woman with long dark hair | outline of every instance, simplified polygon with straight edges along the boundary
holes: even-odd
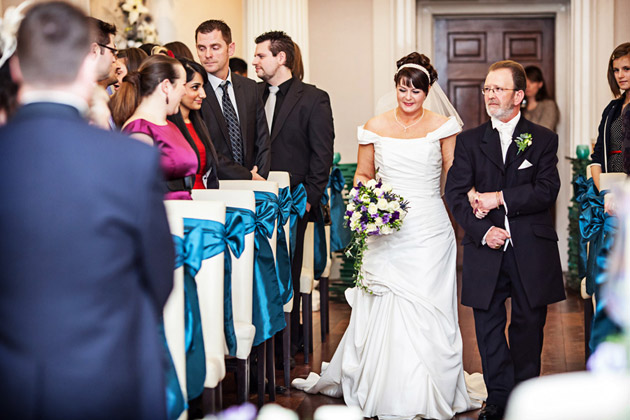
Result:
[[[168,117],[169,121],[176,125],[196,153],[199,165],[193,189],[215,189],[219,187],[217,172],[217,155],[206,126],[201,115],[200,111],[203,100],[206,96],[204,86],[207,82],[207,76],[203,66],[193,61],[182,58],[178,59],[182,64],[186,73],[185,94],[182,98],[180,105],[179,112]]]
[[[137,139],[159,147],[161,154],[161,166],[164,174],[167,191],[164,199],[191,199],[190,191],[194,183],[194,176],[197,171],[197,156],[180,131],[172,122],[168,121],[167,116],[178,112],[181,99],[185,92],[185,71],[180,62],[164,55],[156,55],[148,58],[143,62],[137,72],[131,72],[125,77],[121,87],[110,101],[112,115],[117,124],[122,124],[122,130]]]
[[[624,172],[623,133],[622,115],[630,100],[628,92],[630,88],[630,41],[617,46],[609,59],[607,76],[609,85],[614,98],[604,110],[598,130],[598,137],[591,158],[593,163],[591,169],[593,180],[597,188],[600,189],[600,177],[601,173]]]
[[[559,111],[556,103],[548,92],[541,69],[535,66],[527,66],[525,69],[527,79],[525,109],[523,109],[523,116],[530,121],[543,126],[555,132],[559,117]]]

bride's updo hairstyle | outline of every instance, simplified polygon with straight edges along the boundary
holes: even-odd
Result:
[[[422,90],[428,95],[429,86],[433,84],[438,78],[438,74],[434,67],[430,63],[430,59],[424,55],[414,52],[397,61],[397,66],[398,70],[394,78],[396,86],[401,85]],[[401,69],[400,67],[406,64],[415,64],[424,67],[428,72],[430,76],[429,78],[422,70],[412,67],[405,67]]]
[[[110,99],[109,104],[112,116],[116,126],[121,127],[133,114],[143,98],[151,95],[162,81],[167,79],[173,84],[178,77],[176,67],[182,65],[179,61],[173,58],[161,54],[151,56],[144,60],[137,71],[132,71],[126,75],[120,88]]]

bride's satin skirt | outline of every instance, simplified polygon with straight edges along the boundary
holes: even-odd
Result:
[[[480,374],[476,374],[477,390],[468,389],[462,362],[462,341],[457,318],[456,285],[456,245],[452,228],[441,199],[425,197],[422,203],[405,219],[402,230],[391,235],[370,239],[364,258],[364,276],[373,295],[356,288],[346,290],[346,297],[352,308],[350,323],[330,364],[322,366],[322,377],[312,372],[307,379],[295,379],[292,386],[310,393],[321,393],[335,397],[343,397],[347,405],[360,407],[365,417],[378,417],[449,419],[457,413],[479,408],[482,403],[469,397],[469,390],[479,399],[485,399],[485,391]]]

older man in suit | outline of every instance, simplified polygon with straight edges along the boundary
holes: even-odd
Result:
[[[558,138],[556,134],[523,118],[519,110],[527,83],[522,65],[512,61],[500,61],[491,66],[483,87],[484,99],[491,121],[462,133],[457,138],[454,162],[448,174],[446,186],[446,200],[456,220],[465,229],[461,304],[473,307],[477,338],[488,395],[486,405],[479,415],[479,420],[501,420],[510,391],[517,383],[540,375],[540,362],[547,305],[565,298],[557,241],[550,210],[556,199],[560,186],[557,164]],[[505,338],[506,315],[505,300],[511,296],[511,321],[508,332],[509,346]],[[469,202],[469,193],[473,187],[477,192]]]
[[[326,92],[302,81],[291,74],[295,56],[295,48],[292,40],[285,32],[275,31],[264,33],[256,38],[256,48],[253,63],[257,74],[263,81],[259,86],[259,91],[265,102],[265,112],[271,138],[271,170],[289,172],[291,176],[291,188],[303,183],[307,194],[307,214],[298,221],[295,255],[292,264],[294,299],[291,321],[292,327],[292,343],[296,345],[298,338],[299,314],[299,281],[302,263],[302,252],[304,235],[309,218],[313,220],[318,217],[320,200],[328,181],[333,157],[334,130],[332,113],[329,96]]]
[[[163,205],[158,152],[153,148],[124,136],[90,126],[82,117],[95,83],[98,61],[89,52],[92,27],[84,12],[65,2],[38,3],[27,12],[18,32],[16,56],[11,59],[12,77],[20,83],[21,107],[8,125],[1,129],[0,182],[0,249],[0,417],[18,419],[166,419],[164,352],[157,330],[163,307],[172,287],[173,247]]]
[[[229,58],[234,54],[235,44],[232,40],[230,27],[221,20],[208,20],[199,25],[195,33],[196,47],[199,60],[208,74],[208,82],[205,86],[206,94],[201,110],[205,122],[218,155],[218,179],[248,179],[261,180],[267,177],[270,165],[269,136],[262,101],[256,88],[256,82],[232,72],[229,66]]]

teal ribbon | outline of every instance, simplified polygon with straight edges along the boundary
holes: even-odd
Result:
[[[293,288],[291,274],[291,260],[284,227],[290,220],[292,205],[292,197],[290,187],[279,188],[278,201],[277,235],[276,252],[277,275],[283,303],[285,304],[289,302],[293,295]]]
[[[314,223],[314,278],[319,279],[325,269],[327,263],[328,253],[327,244],[325,234],[325,226],[322,214]],[[322,212],[322,207],[328,204],[329,196],[326,188],[320,200],[321,205],[319,209],[320,213]]]
[[[600,269],[597,264],[597,257],[600,253],[602,249],[609,247],[614,233],[616,229],[616,219],[608,215],[604,210],[604,196],[607,191],[598,192],[591,177],[587,182],[582,179],[576,179],[574,186],[575,199],[581,205],[581,211],[579,219],[579,225],[581,237],[580,248],[580,259],[579,274],[586,276],[586,287],[587,293],[591,294],[595,293],[595,280],[600,273]],[[590,243],[590,249],[586,257],[586,243]]]
[[[276,195],[268,192],[255,191],[256,206],[255,231],[255,253],[253,303],[253,322],[256,329],[253,345],[259,345],[286,327],[284,316],[282,295],[280,291],[274,256],[269,240],[273,236],[274,226],[278,216],[278,201]]]
[[[290,216],[290,244],[291,260],[293,260],[295,252],[297,237],[297,223],[298,219],[304,217],[306,212],[307,196],[305,188],[303,184],[298,184],[292,191],[292,202]]]
[[[201,248],[201,253],[197,249],[192,255],[201,256],[203,260],[211,258],[221,253],[224,255],[224,332],[229,354],[235,357],[237,344],[234,326],[231,292],[232,255],[239,259],[245,247],[245,228],[240,214],[226,214],[225,224],[210,220],[184,219],[184,229],[186,237],[195,244],[197,248]],[[194,259],[196,274],[201,266],[201,260]]]
[[[166,366],[165,371],[166,394],[167,414],[168,420],[176,420],[188,407],[183,395],[169,347],[166,339],[163,320],[158,324],[158,332],[163,345],[163,362]]]
[[[351,241],[352,235],[344,220],[345,210],[346,206],[344,202],[342,194],[345,184],[345,179],[339,166],[333,166],[329,180],[327,189],[330,188],[331,194],[330,204],[331,216],[330,251],[335,252],[344,250]]]

